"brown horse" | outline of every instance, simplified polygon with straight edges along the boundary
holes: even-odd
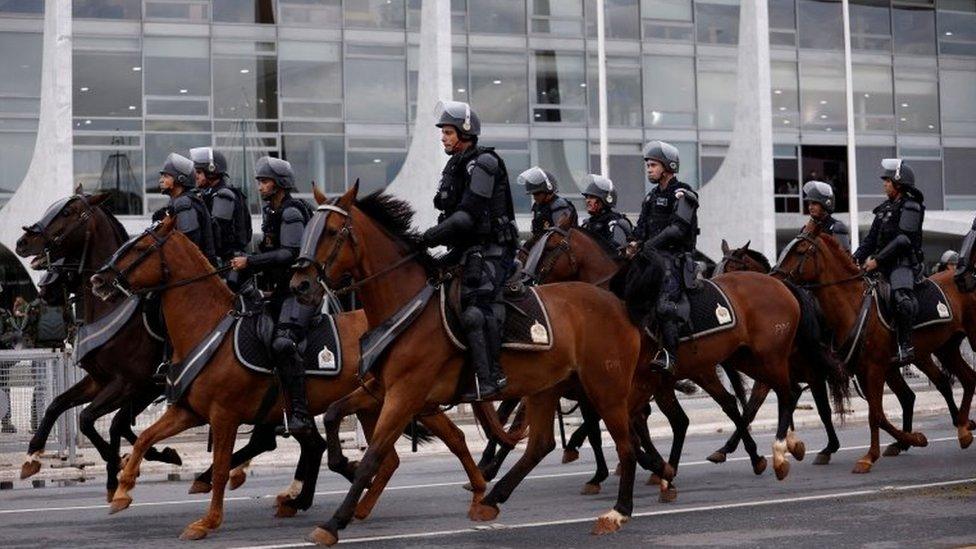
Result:
[[[143,454],[153,444],[191,427],[210,423],[213,437],[213,470],[211,503],[207,515],[186,527],[181,537],[185,539],[200,539],[219,526],[223,519],[223,499],[238,425],[249,423],[272,424],[281,422],[284,404],[280,394],[274,394],[275,402],[269,409],[261,403],[269,391],[277,392],[275,379],[270,375],[258,374],[244,368],[237,359],[231,338],[225,338],[182,398],[168,408],[163,416],[139,436],[119,478],[120,483],[111,505],[112,513],[128,508]],[[153,227],[125,244],[105,267],[92,277],[92,284],[99,295],[110,296],[119,291],[137,293],[152,289],[161,293],[165,321],[172,338],[174,363],[184,358],[233,310],[233,295],[197,248],[180,231],[175,231],[173,219],[167,218],[157,227]],[[366,327],[365,314],[358,311],[336,315],[344,359],[340,376],[328,379],[310,378],[307,384],[309,408],[312,414],[322,413],[330,404],[360,386],[356,365],[359,356],[358,341]],[[302,447],[298,481],[278,497],[278,515],[288,516],[311,505],[325,443],[314,429],[310,434],[295,437]],[[420,418],[429,429],[440,436],[461,459],[479,499],[485,488],[485,484],[464,443],[463,433],[442,414],[431,414]],[[357,516],[365,517],[399,462],[394,452],[383,463],[371,489],[357,510]],[[359,416],[368,435],[371,431],[376,414],[365,413]],[[351,476],[351,468],[344,464],[341,474]]]
[[[774,273],[810,288],[823,308],[828,324],[839,337],[852,333],[870,282],[854,263],[851,257],[832,237],[822,234],[820,226],[811,221],[805,226],[803,231],[784,251]],[[972,443],[969,415],[976,375],[961,356],[959,345],[967,337],[971,345],[976,344],[976,308],[971,297],[960,294],[952,280],[952,273],[944,272],[931,277],[946,294],[952,314],[951,322],[931,325],[915,331],[913,338],[918,356],[934,354],[948,371],[963,381],[964,393],[955,422],[961,447],[966,448]],[[895,343],[893,332],[883,326],[876,309],[872,307],[864,327],[863,346],[856,364],[856,374],[869,405],[869,424],[871,439],[869,451],[856,463],[853,473],[868,473],[880,456],[879,426],[902,444],[910,446],[925,446],[928,442],[923,434],[899,430],[887,419],[882,406],[883,387],[893,366],[889,363]]]
[[[546,352],[502,352],[502,365],[510,382],[499,398],[525,397],[526,421],[531,426],[526,453],[469,514],[475,520],[493,520],[518,483],[555,447],[552,424],[564,382],[576,376],[614,439],[622,470],[616,506],[597,520],[593,532],[599,534],[615,531],[631,516],[635,458],[629,431],[631,381],[641,353],[641,335],[629,321],[621,302],[611,293],[580,282],[543,286],[538,289],[552,323],[551,348]],[[334,204],[321,205],[309,226],[321,226],[319,234],[305,233],[315,247],[315,261],[300,265],[292,280],[292,289],[300,299],[314,302],[322,297],[320,282],[328,284],[349,274],[360,291],[370,328],[380,325],[426,288],[429,279],[439,277],[436,267],[410,226],[413,212],[409,205],[388,195],[374,194],[357,201],[358,185],[354,186]],[[385,358],[375,373],[377,384],[384,388],[385,399],[372,441],[356,473],[351,490],[331,520],[312,532],[311,537],[316,543],[333,544],[338,541],[338,532],[350,522],[358,497],[410,417],[427,405],[457,403],[465,358],[445,333],[436,296],[419,309],[414,320],[386,350]],[[330,407],[326,417],[329,451],[338,450],[337,428],[342,416],[370,402],[369,393],[359,390]],[[612,329],[598,333],[586,328],[588,319],[596,318]]]
[[[152,382],[152,375],[162,358],[162,344],[150,335],[144,326],[140,307],[115,337],[86,356],[78,365],[87,373],[80,381],[52,400],[28,446],[28,457],[21,470],[21,478],[26,478],[40,471],[39,457],[56,419],[70,408],[89,403],[79,416],[79,429],[91,441],[106,464],[108,501],[116,489],[121,437],[133,443],[136,438],[131,428],[133,419],[161,394],[161,389]],[[88,278],[128,237],[123,227],[105,207],[108,194],[84,195],[79,187],[75,195],[55,202],[41,220],[25,228],[15,247],[20,257],[34,257],[32,267],[60,269],[65,291],[76,295],[83,312],[83,321],[89,324],[120,305],[120,298],[104,302],[94,296]],[[161,452],[153,448],[147,454],[147,459],[178,464],[182,461],[174,450],[167,448]],[[95,427],[96,419],[116,411],[109,430],[109,441],[105,441]]]

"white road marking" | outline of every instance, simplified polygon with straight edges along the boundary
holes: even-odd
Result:
[[[970,478],[902,486],[886,486],[826,494],[759,500],[744,502],[686,507],[636,513],[631,518],[659,516],[774,505],[824,500],[844,499],[886,493],[911,491],[929,488],[955,486],[976,482],[976,477]],[[489,527],[476,527],[461,529],[364,537],[344,538],[339,539],[342,544],[439,537],[444,536],[475,533],[492,529],[524,529],[547,526],[553,526],[594,522],[595,516],[505,525],[493,525]],[[241,546],[235,549],[272,549],[313,546],[313,544],[306,542],[273,545]]]
[[[96,504],[92,505],[83,505],[0,510],[0,516],[41,512],[57,512],[87,510],[105,510],[109,507],[105,504]],[[389,486],[383,491],[414,490],[432,488],[459,486],[466,484],[468,480],[394,486]],[[183,505],[204,503],[209,501],[209,497],[205,496],[198,499],[190,499],[149,502],[133,502],[130,507],[147,507]],[[592,470],[531,475],[524,480],[547,479],[586,476],[592,476]],[[270,499],[277,495],[263,495],[261,496],[231,496],[223,498],[225,502]],[[344,495],[348,493],[348,489],[315,492],[315,496]],[[681,468],[688,467],[714,464],[706,460],[681,462]],[[859,445],[840,448],[838,452],[853,451],[867,449],[870,445]],[[953,436],[929,439],[929,443],[955,441],[959,439]],[[747,461],[749,456],[729,457],[727,462]]]

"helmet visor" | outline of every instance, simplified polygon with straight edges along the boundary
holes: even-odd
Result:
[[[896,179],[900,178],[900,171],[902,160],[895,158],[887,158],[882,160],[881,164],[883,169],[887,171],[894,172],[894,178]]]

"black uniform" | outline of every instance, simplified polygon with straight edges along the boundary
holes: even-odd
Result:
[[[180,196],[170,199],[168,205],[156,211],[152,217],[155,222],[168,215],[175,218],[176,228],[186,236],[194,243],[213,265],[217,265],[212,220],[207,206],[198,194],[192,191],[186,190]]]
[[[463,152],[452,155],[443,171],[439,189],[434,201],[435,207],[440,210],[439,223],[423,235],[429,245],[446,245],[449,250],[448,259],[462,265],[461,295],[462,317],[474,366],[478,374],[482,394],[490,393],[504,385],[499,363],[505,310],[500,296],[505,280],[512,274],[517,243],[517,232],[507,170],[503,161],[491,148],[473,146]]]
[[[244,253],[251,240],[252,234],[250,214],[247,204],[246,198],[238,188],[230,186],[223,181],[216,185],[202,190],[201,195],[209,210],[214,224],[214,235],[216,255],[221,262],[226,262],[233,257]]]
[[[264,204],[262,214],[262,239],[258,246],[259,252],[248,256],[248,267],[259,276],[259,284],[263,290],[270,292],[273,313],[277,315],[285,301],[291,297],[289,286],[291,275],[290,268],[297,259],[305,226],[311,216],[311,208],[301,200],[294,198],[287,194],[278,209],[273,208],[269,202]]]
[[[606,207],[602,212],[591,216],[582,224],[582,228],[592,235],[609,251],[617,255],[622,254],[628,243],[633,237],[633,226],[628,218],[623,214]]]
[[[577,212],[573,204],[568,200],[559,196],[555,196],[552,201],[542,204],[534,202],[531,209],[533,214],[531,226],[532,234],[537,237],[550,228],[557,227],[567,224],[571,227],[576,227],[578,224],[578,217]]]
[[[860,265],[873,256],[878,264],[878,271],[890,283],[896,305],[898,341],[901,355],[906,356],[912,352],[911,333],[918,306],[914,290],[914,284],[922,279],[922,225],[925,209],[920,198],[915,193],[887,200],[873,210],[875,216],[870,231],[853,256]]]
[[[821,227],[821,231],[826,234],[833,236],[836,241],[841,245],[844,250],[850,251],[850,232],[846,224],[829,214],[823,219],[818,221]]]

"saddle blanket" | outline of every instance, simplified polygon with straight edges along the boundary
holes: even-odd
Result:
[[[698,338],[732,328],[737,325],[737,316],[727,296],[719,286],[710,280],[701,280],[701,287],[687,292],[690,306],[690,326],[686,325],[679,339],[682,342]]]
[[[953,321],[953,314],[948,300],[941,287],[930,279],[925,279],[922,283],[915,286],[915,292],[918,303],[918,311],[913,329],[918,329],[929,326]],[[879,290],[880,298],[876,300],[878,315],[884,326],[889,330],[894,330],[894,301],[890,291]]]
[[[552,347],[552,330],[548,313],[535,288],[530,286],[520,297],[505,296],[506,316],[503,337],[503,348],[524,351],[546,351]],[[449,290],[442,285],[440,300],[441,315],[444,328],[453,344],[461,350],[467,350],[464,333],[459,314],[459,285],[454,283]]]
[[[342,367],[342,351],[338,331],[333,317],[329,315],[319,315],[309,326],[305,340],[298,347],[303,358],[306,374],[316,376],[329,377],[339,375]],[[237,320],[233,329],[235,353],[238,359],[247,369],[264,374],[271,374],[274,366],[271,349],[274,323],[270,317],[264,314],[256,314],[243,317]]]

